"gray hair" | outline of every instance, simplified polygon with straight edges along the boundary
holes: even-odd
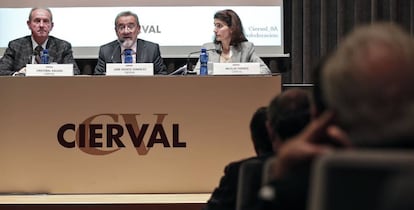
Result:
[[[378,23],[367,26],[357,27],[338,47],[335,53],[331,55],[323,69],[322,80],[323,93],[328,108],[336,111],[338,123],[349,135],[355,145],[364,146],[383,146],[400,144],[395,140],[414,137],[414,42],[411,36],[395,24],[387,23]]]
[[[48,11],[48,12],[50,15],[50,21],[53,22],[53,16],[51,10],[48,8],[39,8],[35,7],[37,8],[32,8],[30,11],[28,19],[30,22],[32,19],[32,12],[36,10],[41,9]]]
[[[129,16],[133,16],[135,19],[138,26],[139,26],[139,20],[137,14],[134,13],[130,11],[124,11],[120,13],[116,16],[114,24],[115,24],[115,29],[117,26],[117,22],[120,17]]]

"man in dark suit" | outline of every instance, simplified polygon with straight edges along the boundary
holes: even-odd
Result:
[[[115,29],[118,39],[100,47],[98,61],[94,73],[96,75],[103,75],[106,71],[106,63],[124,63],[124,50],[132,50],[133,63],[154,63],[154,74],[166,74],[166,67],[161,56],[159,46],[158,44],[137,38],[141,28],[139,22],[138,17],[136,14],[129,11],[125,11],[118,14],[115,20]]]
[[[309,95],[305,90],[297,89],[291,89],[283,92],[275,97],[271,102],[268,107],[260,107],[254,114],[250,123],[250,128],[251,136],[257,156],[233,162],[226,166],[224,176],[221,178],[219,186],[214,190],[204,210],[236,210],[236,198],[239,180],[239,170],[244,163],[253,160],[264,162],[276,152],[280,143],[300,132],[306,126],[310,119],[310,106],[311,104]],[[260,182],[262,180],[254,180]]]
[[[24,74],[26,65],[27,64],[35,63],[35,59],[33,59],[36,51],[40,51],[42,49],[48,49],[50,63],[69,64],[74,64],[74,74],[81,74],[73,57],[71,44],[68,42],[49,35],[54,26],[52,14],[49,8],[33,8],[30,12],[29,19],[26,23],[31,31],[31,36],[27,36],[11,41],[3,56],[0,60],[0,75],[9,75]]]

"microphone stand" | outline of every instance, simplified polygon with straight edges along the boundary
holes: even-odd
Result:
[[[121,48],[121,45],[126,41],[122,39],[118,39],[118,41],[119,45],[116,46],[111,55],[110,59],[110,63],[114,63],[114,56],[118,49],[120,52]]]
[[[193,65],[190,60],[191,55],[201,53],[201,50],[199,51],[190,52],[188,55],[186,64],[187,68],[186,70],[187,70],[186,74],[195,74],[195,72],[193,70]],[[213,51],[219,54],[221,54],[221,50],[217,49],[208,49],[205,51],[210,52],[208,51]]]
[[[187,72],[185,73],[193,72],[193,65],[190,60],[191,55],[202,52],[200,51],[193,51],[195,52],[190,52],[188,55],[186,65],[187,69],[186,67]]]

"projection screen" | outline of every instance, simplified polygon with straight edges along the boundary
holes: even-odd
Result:
[[[29,1],[1,0],[0,5],[0,56],[2,56],[10,40],[31,34],[26,24],[31,7],[48,7],[52,10],[54,26],[51,35],[69,41],[73,46],[75,58],[97,58],[99,46],[116,39],[114,28],[114,19],[119,12],[127,10],[137,13],[141,26],[141,32],[138,36],[139,38],[158,43],[161,49],[162,56],[166,58],[175,58],[186,57],[191,52],[200,50],[200,45],[213,40],[213,16],[216,11],[223,9],[232,9],[237,12],[242,20],[245,33],[249,41],[255,44],[257,53],[262,57],[278,57],[283,55],[283,0],[229,0],[225,1],[213,0],[200,2],[195,0],[191,1],[185,0],[121,0],[117,1],[109,0],[92,0],[88,1],[74,0],[47,0]]]

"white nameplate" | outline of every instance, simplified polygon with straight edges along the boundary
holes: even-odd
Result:
[[[131,63],[127,64],[123,63],[107,63],[106,66],[106,75],[109,76],[153,76],[154,74],[153,67],[153,63]]]
[[[213,70],[212,74],[215,75],[254,75],[261,74],[260,69],[260,63],[213,63]]]
[[[73,64],[27,64],[26,67],[26,76],[73,76],[74,74],[73,68]]]

